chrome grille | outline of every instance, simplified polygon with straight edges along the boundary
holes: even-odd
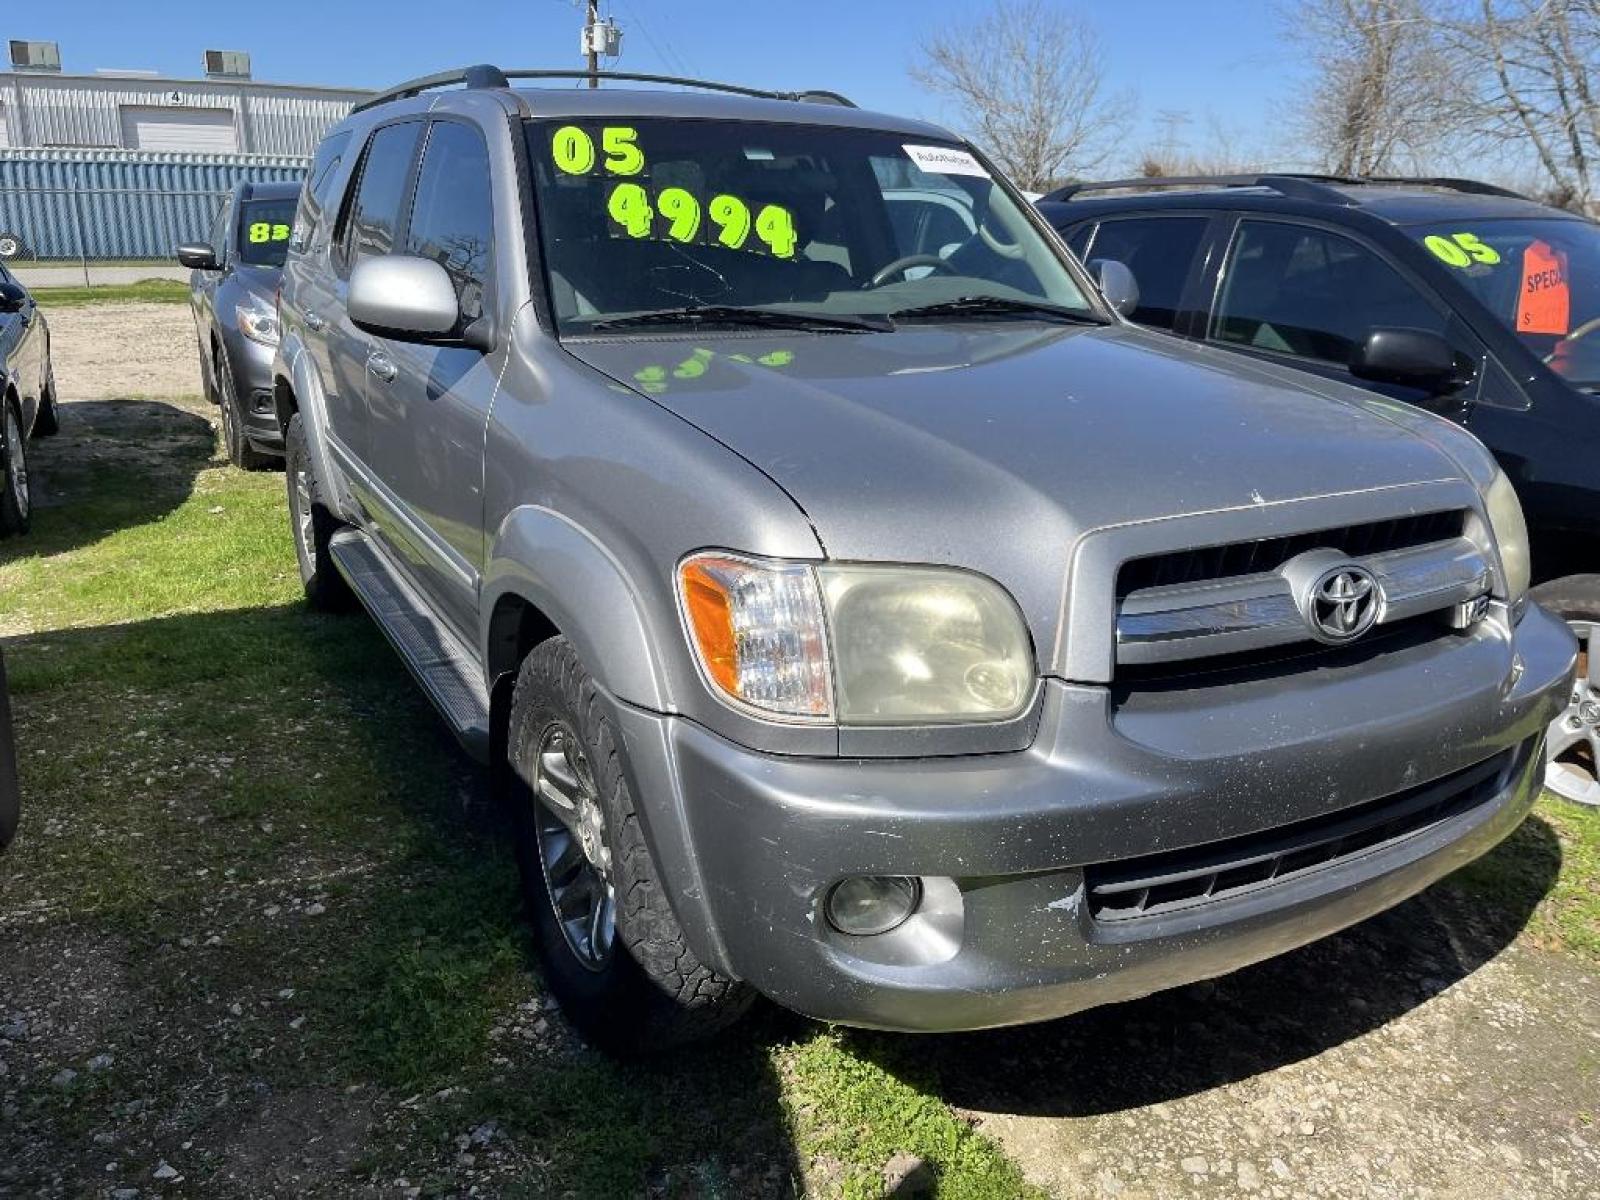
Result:
[[[1313,640],[1314,633],[1302,608],[1306,574],[1347,563],[1366,568],[1378,582],[1381,599],[1374,624],[1385,627],[1436,613],[1457,628],[1467,628],[1483,617],[1494,580],[1494,566],[1484,549],[1465,533],[1465,513],[1457,511],[1244,543],[1181,555],[1163,555],[1126,564],[1136,578],[1154,578],[1163,572],[1137,567],[1138,562],[1169,562],[1168,574],[1190,576],[1183,581],[1123,590],[1117,600],[1115,628],[1117,667],[1149,667],[1211,657],[1265,651]],[[1351,547],[1384,546],[1376,552],[1351,554]],[[1244,574],[1237,568],[1253,564],[1261,568]]]
[[[1464,532],[1466,513],[1458,509],[1344,526],[1284,536],[1205,547],[1136,558],[1124,563],[1118,574],[1117,591],[1119,599],[1132,592],[1149,588],[1192,584],[1276,570],[1296,555],[1318,548],[1332,548],[1353,559],[1457,538]]]

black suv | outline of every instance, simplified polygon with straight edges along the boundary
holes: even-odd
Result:
[[[1071,185],[1044,196],[1038,206],[1081,259],[1094,265],[1118,307],[1132,320],[1201,343],[1343,380],[1461,421],[1491,449],[1519,492],[1531,533],[1536,600],[1567,619],[1586,648],[1600,621],[1600,291],[1600,225],[1482,182],[1453,179],[1349,178],[1279,174],[1125,180]],[[1600,804],[1600,658],[1589,658],[1576,683],[1572,704],[1551,728],[1547,785],[1570,800]],[[1119,262],[1131,270],[1137,293],[1122,294],[1127,274],[1105,264]]]

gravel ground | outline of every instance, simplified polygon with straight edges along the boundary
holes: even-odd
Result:
[[[194,321],[187,304],[130,302],[124,303],[46,308],[56,379],[60,395],[70,400],[103,399],[149,396],[193,396],[202,390]]]

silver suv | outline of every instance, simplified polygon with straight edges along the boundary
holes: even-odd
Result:
[[[284,274],[275,386],[299,568],[314,605],[362,602],[509,801],[546,980],[575,1022],[608,1048],[647,1051],[720,1027],[759,993],[819,1019],[908,1030],[951,1030],[1039,1020],[1223,972],[1313,939],[1396,903],[1493,846],[1524,818],[1538,787],[1542,730],[1565,701],[1576,645],[1564,626],[1527,601],[1527,538],[1516,496],[1477,440],[1453,424],[1368,393],[1127,325],[1022,196],[973,148],[940,127],[862,111],[831,94],[780,95],[729,88],[517,88],[486,66],[416,81],[372,100],[329,134],[301,197]],[[1125,305],[1127,280],[1109,268],[1100,282]]]

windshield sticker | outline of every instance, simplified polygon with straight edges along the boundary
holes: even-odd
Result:
[[[1467,268],[1476,264],[1493,266],[1502,261],[1500,253],[1482,241],[1477,235],[1467,232],[1460,232],[1447,237],[1438,234],[1430,235],[1424,239],[1425,246],[1437,257],[1449,265],[1459,268]]]
[[[783,206],[769,203],[754,212],[744,200],[727,193],[716,194],[706,204],[685,187],[663,187],[653,196],[642,184],[621,181],[611,186],[606,201],[609,230],[614,237],[667,240],[683,244],[712,244],[785,259],[795,258],[799,239],[792,212]]]
[[[600,130],[598,151],[594,135],[581,127],[568,125],[559,128],[552,133],[551,148],[552,159],[559,170],[567,174],[580,176],[589,174],[600,164],[606,174],[619,176],[637,176],[645,171],[645,158],[637,143],[637,130],[627,126],[607,126]]]
[[[1561,336],[1568,334],[1570,315],[1570,294],[1566,266],[1566,256],[1541,240],[1535,240],[1524,250],[1522,258],[1522,282],[1520,287],[1516,324],[1517,332]]]
[[[247,240],[253,244],[264,244],[289,240],[291,233],[291,226],[287,224],[264,222],[253,222],[247,228]]]
[[[990,175],[969,152],[957,148],[919,145],[903,145],[902,149],[918,168],[927,173],[950,175],[972,176],[987,179]]]

